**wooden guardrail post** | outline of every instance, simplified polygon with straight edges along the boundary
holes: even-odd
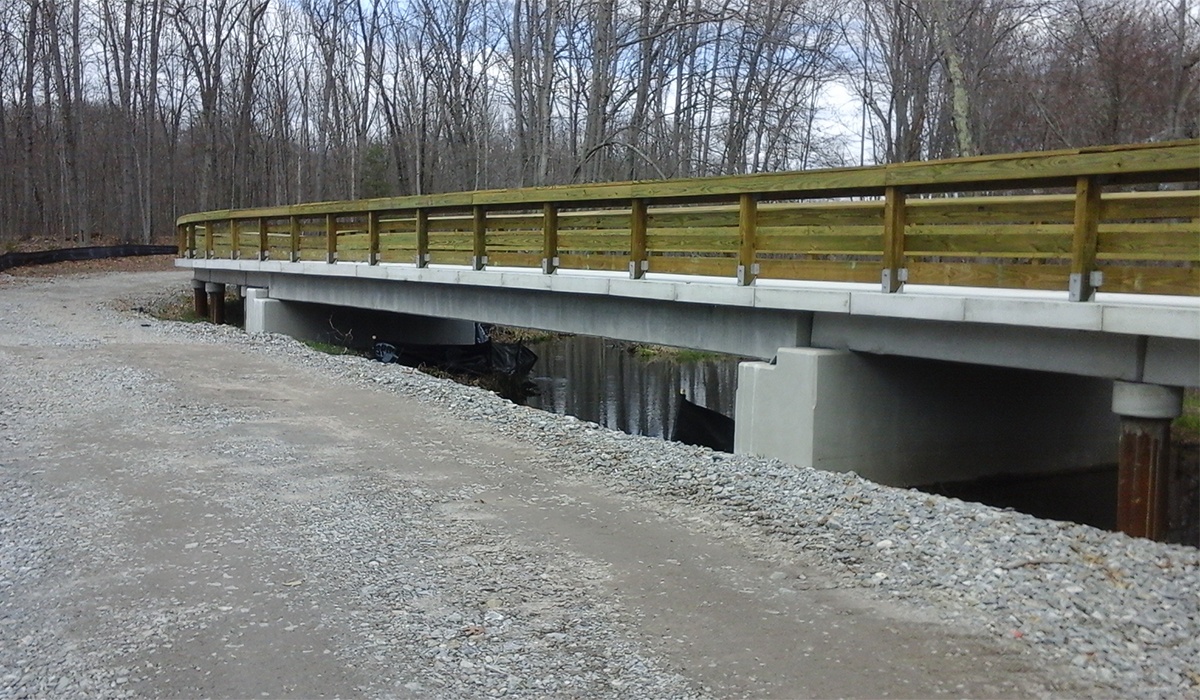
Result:
[[[631,201],[631,248],[629,270],[631,279],[641,279],[648,268],[647,251],[647,209],[645,199],[637,198]]]
[[[416,255],[415,264],[417,268],[422,268],[427,267],[430,259],[429,248],[429,224],[428,211],[425,209],[417,209],[415,214],[416,250]]]
[[[337,262],[337,218],[335,214],[326,214],[325,238],[326,236],[326,262],[332,264]]]
[[[204,226],[204,232],[205,258],[209,259],[214,257],[214,221],[207,221]]]
[[[297,262],[300,258],[300,250],[301,228],[299,216],[294,215],[289,217],[290,235],[290,247],[289,262]]]
[[[1102,284],[1102,275],[1096,268],[1096,259],[1101,201],[1101,186],[1095,177],[1082,176],[1077,179],[1075,197],[1071,265],[1069,281],[1069,301],[1088,301],[1094,298],[1095,290]]]
[[[486,245],[486,208],[481,205],[475,205],[472,210],[473,214],[473,237],[472,270],[482,270],[487,266]]]
[[[240,259],[240,224],[238,220],[230,218],[229,222],[230,228],[230,259]]]
[[[551,274],[555,272],[559,264],[558,249],[558,207],[553,203],[548,202],[543,205],[543,226],[544,232],[543,247],[542,270],[544,274]]]
[[[380,220],[380,214],[376,211],[372,211],[368,213],[368,234],[369,242],[368,265],[379,265],[380,234],[379,232]]]
[[[258,257],[260,261],[267,260],[269,256],[268,218],[264,217],[259,217],[259,255]]]
[[[756,194],[742,193],[739,199],[739,245],[737,274],[738,284],[744,286],[754,284],[758,273],[758,265],[755,261],[755,241],[757,226],[757,206],[758,198]]]
[[[188,257],[193,259],[197,257],[196,238],[196,225],[190,222],[187,226],[187,245]]]
[[[885,190],[883,233],[883,265],[881,280],[882,291],[886,293],[898,292],[907,280],[907,270],[904,266],[904,232],[906,220],[906,195],[900,187],[888,186]]]

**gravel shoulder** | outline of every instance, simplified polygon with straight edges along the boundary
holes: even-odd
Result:
[[[1200,558],[1196,549],[1160,544],[782,464],[615,433],[577,420],[518,407],[481,390],[359,358],[326,356],[282,336],[247,336],[238,329],[164,322],[119,310],[189,288],[186,272],[124,272],[25,279],[0,274],[0,697],[680,697],[1193,697],[1200,696]]]

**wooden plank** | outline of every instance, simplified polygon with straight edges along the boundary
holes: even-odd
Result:
[[[475,249],[474,242],[474,236],[469,233],[448,233],[434,232],[429,235],[428,244],[430,251],[439,250],[465,251],[473,254]]]
[[[585,204],[584,203],[628,200],[632,198],[632,187],[634,183],[625,182],[591,183],[583,185],[554,186],[504,190],[481,191],[473,193],[472,203],[485,205],[504,204],[522,204],[541,205],[547,202]]]
[[[1053,152],[1006,154],[942,161],[900,163],[887,166],[886,185],[915,187],[939,184],[954,183],[966,190],[968,185],[989,185],[1026,180],[1044,182],[1052,180],[1066,184],[1085,176],[1108,175],[1110,180],[1117,176],[1153,173],[1160,174],[1169,181],[1179,178],[1188,179],[1200,169],[1200,140],[1194,141]]]
[[[439,250],[430,250],[429,264],[446,264],[471,266],[473,257],[473,250],[469,249],[461,251]]]
[[[560,207],[559,216],[559,230],[624,230],[627,236],[632,224],[632,219],[630,211],[626,210],[606,212],[563,212]]]
[[[403,248],[415,251],[417,247],[417,237],[415,232],[393,233],[381,232],[380,237],[380,250]]]
[[[559,251],[569,250],[573,251],[582,250],[612,252],[619,252],[628,256],[630,239],[629,231],[600,231],[584,232],[564,231],[560,230],[559,237]]]
[[[863,232],[840,233],[837,228],[831,233],[823,231],[816,232],[802,231],[794,233],[774,234],[764,234],[760,232],[757,237],[757,251],[769,253],[810,254],[867,254],[882,255],[882,231],[877,228],[871,231],[862,226]]]
[[[339,258],[346,259],[340,254],[350,251],[369,253],[371,246],[371,242],[370,235],[366,233],[354,232],[344,232],[339,234],[338,239],[338,248]]]
[[[542,257],[540,250],[536,252],[520,252],[498,251],[489,248],[489,265],[507,267],[526,267],[536,269],[540,268]]]
[[[488,212],[488,225],[489,231],[526,231],[535,230],[540,232],[543,228],[544,222],[543,212],[513,214]]]
[[[1183,296],[1200,296],[1200,267],[1192,265],[1186,266],[1137,266],[1107,267],[1101,264],[1100,268],[1104,275],[1103,291],[1110,292],[1180,295]]]
[[[878,283],[880,266],[879,261],[848,261],[785,259],[764,258],[760,256],[758,262],[760,269],[759,278],[786,279],[794,280]]]
[[[732,253],[738,250],[740,242],[737,228],[730,229],[718,228],[716,229],[671,229],[649,230],[646,237],[646,246],[648,251],[663,252],[675,251],[684,252],[725,252]]]
[[[899,187],[888,187],[885,194],[883,238],[883,276],[882,285],[883,291],[891,293],[898,291],[901,286],[900,271],[904,266],[905,238],[905,203],[906,195]]]
[[[1129,223],[1099,224],[1098,231],[1097,258],[1109,260],[1152,260],[1175,261],[1200,261],[1200,223],[1175,223],[1133,224]]]
[[[1078,177],[1076,185],[1074,224],[1071,258],[1071,270],[1069,282],[1069,299],[1073,301],[1086,301],[1092,299],[1095,290],[1091,283],[1090,275],[1095,269],[1098,239],[1098,229],[1101,199],[1100,194],[1101,187],[1095,177]]]
[[[1195,220],[1200,219],[1200,191],[1188,190],[1186,191],[1166,191],[1122,193],[1106,193],[1102,196],[1101,211],[1101,221],[1174,218]]]
[[[380,215],[379,224],[381,233],[396,232],[402,232],[415,233],[417,216],[415,212],[412,216],[400,216],[386,213]]]
[[[291,237],[289,232],[268,232],[268,259],[288,262],[292,261]]]
[[[905,247],[907,256],[926,255],[983,256],[988,255],[1010,256],[1065,257],[1070,255],[1072,250],[1072,232],[1070,227],[1063,225],[1008,227],[976,227],[956,226],[940,226],[906,227]]]
[[[542,269],[544,274],[550,274],[554,272],[558,265],[559,250],[558,235],[559,218],[557,205],[553,203],[545,203],[543,207],[543,250]]]
[[[705,228],[724,227],[735,229],[739,224],[739,211],[737,207],[693,207],[689,208],[665,210],[661,209],[656,209],[648,213],[647,225],[648,229],[665,228],[669,229],[688,228]]]
[[[494,251],[501,249],[508,250],[516,249],[536,251],[542,251],[544,243],[544,236],[542,232],[520,232],[498,233],[489,228],[487,235],[487,247],[489,258]]]
[[[428,227],[430,232],[458,232],[473,233],[474,229],[474,214],[463,216],[459,215],[453,216],[435,216],[431,214],[428,218]]]
[[[560,261],[559,268],[564,269],[593,270],[620,271],[627,270],[629,260],[627,255],[575,254],[560,251]]]
[[[999,225],[1005,224],[1056,223],[1070,224],[1073,220],[1074,208],[1073,198],[1068,195],[1042,195],[1036,196],[1002,197],[976,197],[920,199],[910,198],[906,203],[906,224],[911,225],[924,225],[943,224],[956,225],[979,224]]]
[[[996,264],[960,262],[925,262],[917,260],[908,262],[908,284],[915,284],[986,287],[998,287],[1047,290],[1061,290],[1066,284],[1070,267],[1065,265]]]
[[[734,277],[737,272],[738,260],[734,257],[715,257],[672,254],[668,255],[650,253],[647,259],[649,271],[663,273],[728,277]]]
[[[835,226],[859,226],[866,225],[882,227],[883,222],[884,200],[870,201],[872,202],[770,205],[760,203],[758,207],[758,230],[781,227]]]

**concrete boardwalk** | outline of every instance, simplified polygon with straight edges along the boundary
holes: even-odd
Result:
[[[0,697],[22,687],[33,695],[216,697],[300,696],[521,697],[876,697],[1089,695],[1089,688],[1056,685],[1063,675],[1040,664],[1024,646],[947,627],[927,612],[832,586],[765,537],[683,504],[613,492],[599,482],[564,476],[554,460],[571,459],[519,440],[494,425],[457,419],[446,400],[406,398],[330,372],[319,356],[272,355],[228,329],[183,329],[95,310],[100,304],[169,287],[187,290],[188,272],[21,281],[0,288],[0,463],[5,571],[0,605]]]

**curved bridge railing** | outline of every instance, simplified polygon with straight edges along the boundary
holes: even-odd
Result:
[[[897,292],[903,283],[1064,290],[1077,302],[1093,298],[1094,291],[1200,296],[1200,140],[1193,140],[851,168],[678,180],[628,182],[468,192],[207,212],[182,216],[178,221],[180,257],[434,265],[532,267],[550,275],[557,269],[627,270],[634,279],[651,272],[735,277],[743,285],[761,278],[818,281],[880,282],[884,291]]]

